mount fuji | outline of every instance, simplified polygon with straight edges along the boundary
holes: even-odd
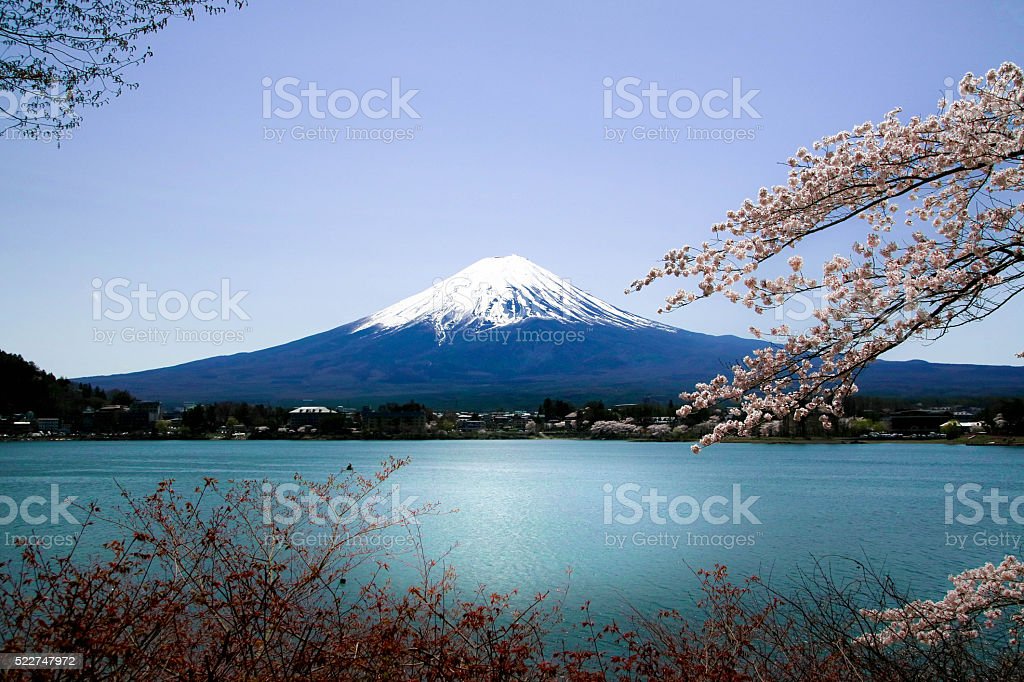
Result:
[[[161,369],[78,379],[107,388],[123,388],[138,396],[168,402],[230,400],[282,404],[309,400],[331,404],[359,405],[374,402],[416,400],[436,408],[459,407],[474,409],[535,407],[546,396],[578,401],[598,398],[610,403],[676,399],[679,392],[722,372],[764,343],[739,337],[700,334],[661,324],[616,308],[521,256],[485,258],[426,289],[360,320],[289,343],[257,351],[210,358]],[[862,374],[858,383],[863,392],[877,395],[930,396],[1006,395],[1024,393],[1024,368],[879,361]]]
[[[611,326],[623,329],[658,329],[675,332],[675,328],[662,325],[621,310],[595,297],[521,256],[513,255],[482,259],[428,289],[358,321],[354,332],[370,329],[390,331],[425,322],[433,326],[439,342],[452,337],[452,332],[506,327],[532,320],[567,325],[588,325]]]

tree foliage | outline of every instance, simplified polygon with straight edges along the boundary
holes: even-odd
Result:
[[[692,615],[670,609],[602,622],[585,601],[572,617],[551,591],[528,595],[488,592],[483,586],[468,595],[460,592],[452,566],[424,556],[415,531],[419,517],[438,511],[431,505],[407,508],[397,517],[376,506],[386,498],[386,483],[408,460],[390,459],[372,476],[342,473],[317,482],[296,475],[290,491],[256,479],[222,484],[211,477],[185,493],[167,480],[143,498],[124,489],[122,506],[112,509],[74,505],[85,519],[77,538],[96,532],[107,540],[98,555],[82,544],[57,557],[35,544],[21,541],[22,557],[0,564],[0,652],[76,652],[84,658],[82,671],[55,671],[44,679],[255,680],[518,680],[586,682],[812,680],[819,682],[878,680],[1020,680],[1024,659],[1015,632],[984,627],[1001,616],[992,610],[1006,608],[1016,628],[1022,601],[1020,564],[1011,560],[951,578],[957,588],[941,602],[912,601],[887,579],[865,569],[839,581],[821,564],[795,584],[777,588],[754,576],[736,585],[723,565],[694,572],[700,584]],[[391,565],[408,560],[418,569],[405,590],[391,584]],[[312,499],[335,510],[335,515],[293,514]],[[389,548],[379,540],[409,533],[413,545]]]
[[[66,421],[76,421],[85,407],[97,408],[110,404],[131,404],[135,399],[125,391],[114,391],[109,395],[102,389],[89,384],[75,383],[64,377],[57,377],[19,355],[0,351],[0,417],[8,417],[14,414],[33,412],[36,416],[59,417]]]
[[[141,39],[165,28],[171,19],[193,20],[197,13],[221,14],[231,7],[242,8],[247,0],[0,0],[0,104],[0,118],[8,121],[3,130],[20,127],[26,136],[35,137],[71,129],[80,124],[82,107],[97,107],[139,85],[127,76],[128,68],[146,61],[152,54],[150,47],[141,45]]]

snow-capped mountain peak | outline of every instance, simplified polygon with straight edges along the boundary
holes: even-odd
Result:
[[[368,329],[387,331],[425,322],[433,326],[439,342],[458,330],[469,328],[491,328],[520,323],[529,319],[546,320],[568,324],[607,325],[623,328],[654,328],[675,331],[675,329],[623,311],[575,286],[570,282],[518,255],[483,258],[446,279],[438,279],[432,287],[381,310],[359,321],[352,333]]]

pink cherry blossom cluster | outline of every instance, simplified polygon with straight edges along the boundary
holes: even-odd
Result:
[[[590,426],[591,433],[602,436],[624,436],[636,434],[642,432],[641,428],[633,424],[619,421],[596,421]]]
[[[712,228],[716,241],[669,251],[661,264],[631,286],[636,291],[667,275],[694,279],[695,290],[683,289],[668,297],[661,313],[719,294],[760,314],[787,306],[797,295],[818,300],[809,328],[794,330],[783,324],[764,329],[752,326],[751,334],[774,342],[733,367],[731,379],[722,374],[684,394],[680,416],[722,402],[742,405],[742,412],[720,423],[693,448],[695,452],[730,435],[752,435],[764,424],[781,419],[817,416],[827,429],[842,412],[842,401],[855,392],[858,373],[883,353],[912,338],[935,338],[956,327],[989,315],[1024,287],[1024,72],[1016,64],[1006,63],[982,76],[966,74],[960,84],[961,100],[939,103],[939,113],[901,123],[896,108],[879,123],[867,122],[823,139],[789,159],[788,183],[762,189]],[[835,255],[823,264],[820,278],[808,275],[801,255],[788,257],[788,275],[761,276],[761,265],[812,236],[854,219],[863,220],[867,231],[848,256]]]
[[[924,600],[911,602],[901,607],[883,610],[861,610],[862,615],[885,626],[880,632],[863,635],[857,641],[884,647],[911,638],[930,646],[950,637],[978,637],[980,627],[993,628],[1009,607],[1017,611],[1010,616],[1009,644],[1016,647],[1019,627],[1024,623],[1024,565],[1013,556],[1006,556],[998,566],[988,563],[981,567],[970,569],[949,578],[953,587],[941,601]]]

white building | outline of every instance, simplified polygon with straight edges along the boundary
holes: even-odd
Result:
[[[328,416],[339,414],[335,411],[324,406],[304,406],[293,409],[289,413],[289,427],[294,428],[305,426],[318,427],[322,419]]]

